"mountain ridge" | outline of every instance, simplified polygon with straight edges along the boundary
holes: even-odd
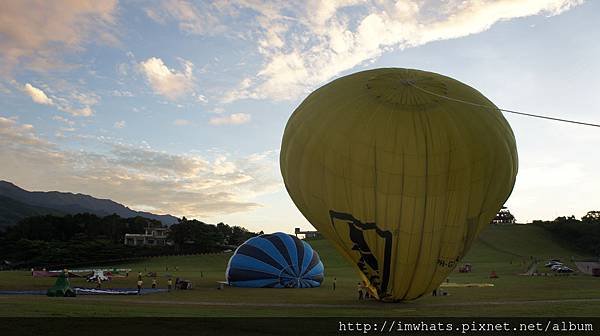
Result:
[[[125,218],[140,216],[161,221],[164,225],[170,225],[178,222],[178,218],[169,214],[159,215],[148,212],[134,210],[124,205],[109,199],[101,199],[86,194],[78,193],[55,191],[28,191],[8,181],[0,180],[0,202],[7,203],[7,199],[14,200],[13,206],[18,208],[14,211],[5,207],[0,207],[0,226],[4,226],[16,224],[15,220],[25,218],[21,216],[27,213],[27,209],[31,210],[32,215],[62,213],[67,214],[86,213],[84,212],[95,214],[99,216],[105,216],[115,214]]]

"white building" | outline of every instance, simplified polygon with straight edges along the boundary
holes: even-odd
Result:
[[[304,239],[309,238],[318,238],[320,237],[320,233],[317,231],[301,231],[301,229],[299,228],[295,228],[295,234],[297,238],[299,234],[300,235],[304,235]]]
[[[167,236],[170,228],[162,227],[145,227],[145,234],[125,234],[124,243],[125,245],[136,246],[141,246],[145,245],[152,246],[163,246],[168,245]]]

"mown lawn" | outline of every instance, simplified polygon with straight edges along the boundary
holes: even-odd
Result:
[[[127,279],[115,279],[104,288],[134,288],[138,272],[146,273],[151,271],[158,272],[159,287],[165,287],[167,279],[164,274],[191,280],[194,284],[194,290],[136,296],[79,296],[75,298],[49,298],[45,296],[21,295],[0,295],[0,316],[218,316],[351,316],[374,317],[399,316],[600,316],[600,279],[585,275],[559,276],[520,276],[535,259],[560,258],[568,263],[571,257],[582,257],[558,244],[540,227],[511,225],[502,227],[492,226],[482,233],[481,237],[463,261],[473,264],[473,272],[465,274],[454,271],[448,281],[455,283],[493,283],[495,287],[479,288],[447,288],[448,296],[427,296],[412,302],[390,303],[357,300],[356,285],[359,279],[353,268],[324,240],[309,241],[320,254],[326,268],[326,279],[321,288],[309,289],[255,289],[233,288],[217,289],[217,281],[224,281],[224,273],[230,254],[222,254],[152,258],[141,262],[113,266],[133,269]],[[0,290],[24,289],[46,289],[54,283],[53,278],[33,278],[25,271],[0,272]],[[90,286],[82,279],[71,279],[72,286]],[[330,284],[333,277],[337,277],[337,290],[333,291]],[[499,279],[488,279],[491,270],[499,275]],[[145,285],[150,286],[151,278],[144,277]]]

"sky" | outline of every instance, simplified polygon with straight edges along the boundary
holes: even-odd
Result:
[[[135,209],[243,226],[253,231],[292,232],[294,228],[313,229],[296,208],[284,189],[278,162],[281,140],[288,117],[309,93],[336,78],[359,71],[383,67],[414,68],[441,73],[473,86],[502,108],[600,124],[600,1],[560,0],[435,1],[431,0],[374,1],[347,0],[333,1],[159,1],[27,0],[0,2],[0,177],[28,190],[76,192],[108,198]],[[520,223],[568,215],[583,216],[588,210],[600,210],[600,129],[506,114],[516,137],[519,156],[519,172],[514,190],[506,204]]]

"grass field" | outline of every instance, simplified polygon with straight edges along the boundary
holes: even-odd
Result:
[[[326,278],[321,288],[311,289],[254,289],[234,288],[216,289],[218,281],[223,281],[225,268],[230,254],[166,257],[151,258],[141,262],[113,266],[134,269],[128,278],[114,280],[104,288],[135,287],[137,272],[158,271],[159,287],[166,287],[165,269],[169,266],[169,274],[194,281],[194,290],[136,296],[79,296],[75,298],[53,298],[29,295],[0,295],[0,316],[244,316],[356,316],[367,317],[404,316],[600,316],[600,278],[580,274],[568,276],[527,276],[519,275],[527,270],[534,259],[560,258],[575,268],[570,262],[571,257],[587,257],[561,247],[543,229],[534,226],[510,225],[506,226],[491,226],[485,230],[463,261],[473,264],[473,272],[464,274],[455,270],[448,279],[453,283],[493,283],[495,287],[479,288],[447,288],[448,296],[427,296],[415,301],[399,303],[386,303],[356,300],[356,284],[359,279],[354,269],[324,240],[309,241],[320,254],[326,269]],[[54,278],[33,278],[25,271],[0,271],[0,290],[24,289],[46,289],[54,283]],[[73,286],[90,286],[81,279],[71,279]],[[333,277],[337,277],[337,290],[333,291],[330,284]],[[491,270],[499,275],[499,279],[488,279]],[[149,285],[152,278],[144,278],[145,284]]]

